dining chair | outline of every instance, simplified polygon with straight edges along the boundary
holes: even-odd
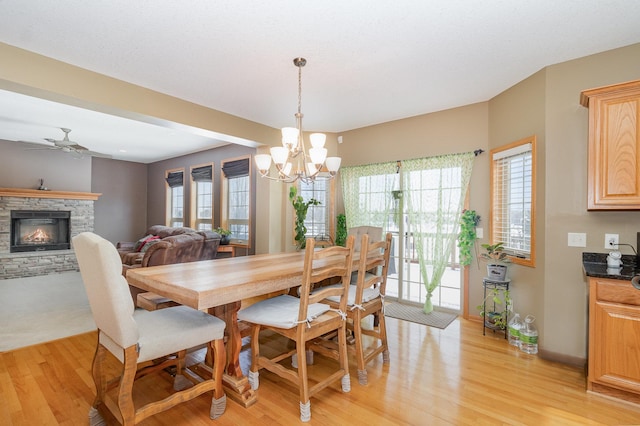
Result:
[[[222,387],[222,377],[226,359],[226,354],[223,341],[225,325],[223,321],[206,313],[184,306],[179,306],[153,311],[135,308],[130,293],[128,283],[121,273],[121,260],[114,245],[92,232],[84,232],[72,238],[74,248],[94,319],[98,329],[98,338],[92,366],[92,374],[96,389],[96,395],[89,414],[90,425],[105,424],[99,409],[106,407],[123,426],[136,424],[151,416],[210,391],[213,395],[210,416],[213,420],[220,417],[226,408],[226,396]],[[162,400],[150,402],[136,409],[133,397],[133,386],[137,380],[149,374],[162,372],[175,367],[174,392]],[[214,359],[211,379],[199,380],[184,374],[186,350],[203,345],[207,346]],[[122,364],[120,375],[113,380],[107,381],[107,350]]]
[[[354,248],[355,252],[359,252],[361,248],[361,239],[364,234],[369,235],[369,241],[382,241],[383,229],[384,228],[372,226],[364,225],[362,226],[352,227],[347,230],[347,235],[353,235],[355,238],[355,246]]]
[[[384,313],[384,302],[392,239],[392,233],[387,233],[385,239],[381,241],[371,241],[368,234],[362,234],[360,243],[361,249],[358,264],[356,285],[350,285],[348,291],[347,305],[348,329],[352,331],[355,343],[350,349],[355,346],[358,380],[361,385],[366,385],[368,381],[366,365],[378,355],[382,353],[384,365],[390,362],[386,330],[386,323]],[[378,319],[373,328],[363,328],[363,320],[371,314]],[[342,302],[334,296],[330,296],[326,300],[334,309]],[[374,337],[374,342],[369,346],[365,347],[365,340],[362,335]]]
[[[353,257],[354,237],[347,237],[346,247],[336,246],[316,250],[314,238],[306,239],[304,267],[299,298],[288,294],[261,301],[239,311],[238,318],[251,325],[251,340],[252,362],[248,376],[251,387],[255,390],[259,388],[259,369],[265,369],[295,384],[299,388],[300,410],[300,418],[304,423],[311,419],[310,397],[336,381],[340,380],[343,392],[350,392],[350,381],[346,337],[346,310],[347,288],[353,265]],[[332,341],[323,346],[314,346],[313,350],[336,361],[338,366],[333,373],[324,375],[311,386],[309,382],[306,350],[309,342],[332,331],[337,332],[338,342]],[[261,330],[270,330],[295,342],[295,348],[271,357],[261,354],[259,337]],[[314,284],[335,276],[339,276],[344,285],[322,288],[314,293],[310,292]],[[287,360],[296,353],[297,368],[290,368],[281,361]],[[335,309],[319,301],[334,296],[338,301]]]

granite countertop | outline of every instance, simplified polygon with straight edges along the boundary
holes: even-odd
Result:
[[[586,276],[593,277],[614,279],[623,280],[630,280],[636,275],[640,275],[640,269],[636,268],[636,255],[622,255],[623,268],[607,268],[607,259],[608,253],[593,253],[583,252],[583,266]]]

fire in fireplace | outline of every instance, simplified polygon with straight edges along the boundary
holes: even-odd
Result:
[[[10,252],[21,252],[51,250],[65,250],[70,249],[70,211],[33,211],[15,210],[11,212],[11,237]]]

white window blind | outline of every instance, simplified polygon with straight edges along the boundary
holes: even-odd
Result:
[[[533,207],[532,201],[533,189],[533,166],[532,143],[523,143],[512,148],[492,153],[493,168],[492,227],[492,242],[504,242],[505,251],[516,258],[530,259],[532,251]]]

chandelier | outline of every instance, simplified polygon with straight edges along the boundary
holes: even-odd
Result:
[[[300,180],[306,183],[313,182],[317,178],[330,179],[335,176],[340,166],[341,157],[327,157],[327,151],[325,147],[326,135],[321,133],[314,133],[309,136],[311,147],[307,151],[305,147],[302,129],[301,94],[301,77],[302,69],[306,64],[306,58],[295,58],[293,62],[298,68],[298,107],[296,116],[296,127],[288,127],[282,128],[282,146],[272,147],[269,154],[260,154],[255,156],[256,165],[262,177],[286,183],[290,183]],[[270,171],[272,160],[277,172],[277,177],[270,176]]]

